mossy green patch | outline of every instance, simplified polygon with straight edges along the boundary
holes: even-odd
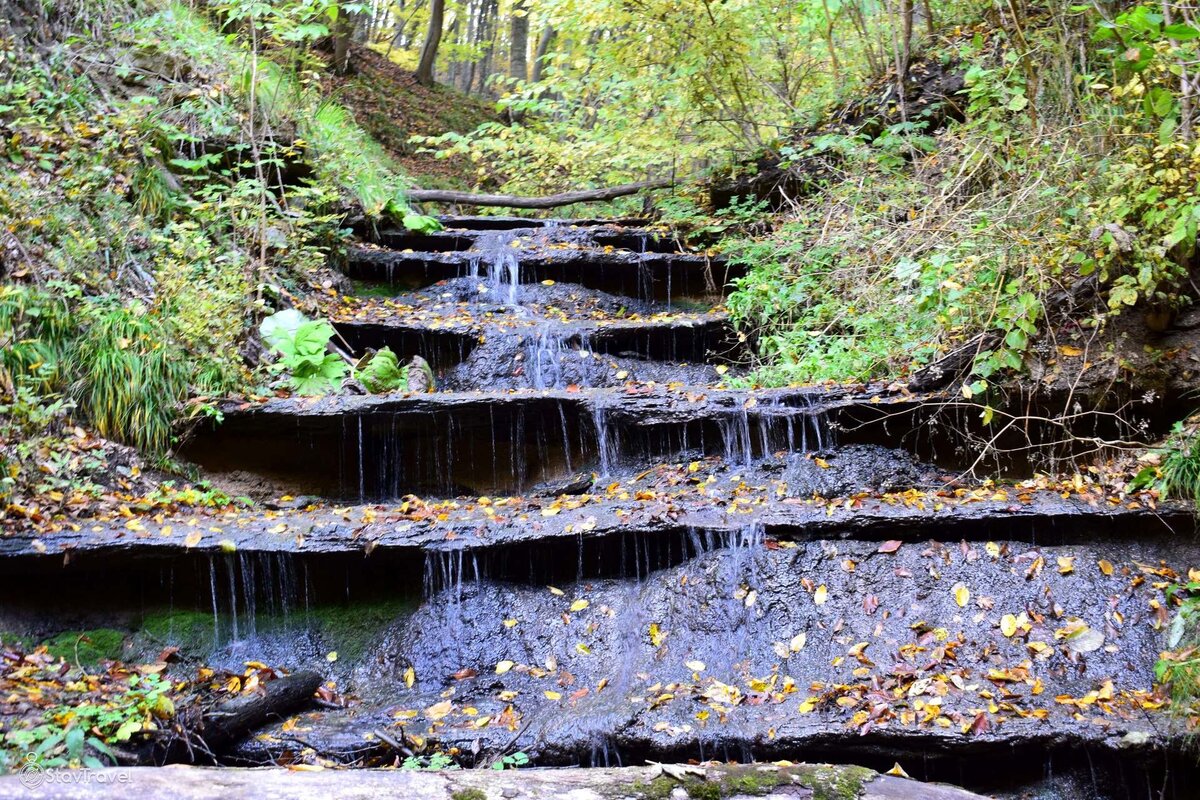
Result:
[[[184,652],[191,655],[202,655],[210,653],[214,649],[217,639],[217,633],[214,627],[214,618],[212,614],[191,610],[174,609],[167,611],[159,611],[146,614],[142,621],[142,630],[152,638],[156,644],[177,646]]]
[[[377,640],[380,631],[391,625],[401,618],[413,614],[420,602],[415,599],[388,599],[373,602],[350,604],[342,606],[321,606],[313,609],[308,613],[313,625],[317,629],[326,645],[339,653],[339,659],[355,660],[363,656],[371,644]]]
[[[126,633],[114,629],[101,628],[91,630],[63,632],[45,641],[49,654],[73,664],[84,665],[93,665],[105,660],[121,660],[123,653]]]
[[[812,790],[814,800],[856,800],[861,796],[864,785],[877,774],[869,769],[851,766],[823,765],[804,765],[782,768],[759,765],[741,765],[715,768],[708,771],[705,777],[689,775],[681,780],[663,774],[648,782],[636,781],[615,794],[621,796],[633,796],[646,800],[668,800],[677,788],[683,788],[690,800],[717,800],[737,796],[761,796],[769,794],[779,786],[798,785]]]
[[[476,788],[469,788],[453,792],[451,796],[451,800],[488,800],[485,792]]]

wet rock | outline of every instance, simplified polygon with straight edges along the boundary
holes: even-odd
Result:
[[[241,771],[197,768],[112,768],[89,771],[89,780],[55,782],[53,795],[66,800],[121,800],[130,796],[179,798],[183,800],[215,800],[228,797],[285,797],[291,800],[324,800],[333,796],[345,800],[374,800],[385,797],[413,800],[470,800],[501,797],[516,800],[634,800],[647,797],[673,797],[677,788],[686,797],[747,797],[794,798],[815,796],[868,800],[982,800],[981,796],[959,789],[903,780],[858,767],[802,764],[787,767],[715,765],[677,779],[665,771],[695,769],[687,766],[666,765],[617,769],[497,770],[466,770],[431,772],[415,770],[299,771],[279,768]],[[27,798],[30,794],[28,775],[0,777],[0,798]],[[44,774],[38,786],[49,782]]]
[[[591,473],[581,473],[573,477],[564,480],[544,483],[536,485],[530,490],[530,494],[545,496],[578,495],[586,493],[592,488],[595,479]]]
[[[918,462],[911,454],[900,450],[870,445],[851,445],[819,454],[797,454],[790,457],[783,475],[789,496],[796,497],[816,496],[830,498],[851,495],[862,492],[872,493],[901,491],[908,488],[927,488],[938,484],[936,467]]]

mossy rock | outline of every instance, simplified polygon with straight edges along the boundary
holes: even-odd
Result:
[[[644,800],[668,800],[677,788],[685,789],[689,800],[718,800],[738,796],[764,796],[781,786],[798,785],[812,790],[814,800],[857,800],[861,795],[865,784],[877,774],[873,771],[862,767],[829,765],[804,765],[780,768],[763,765],[740,765],[715,768],[708,771],[705,777],[688,776],[681,780],[664,775],[649,782],[636,781],[621,795],[638,797]]]
[[[310,610],[309,615],[312,625],[328,648],[339,652],[339,660],[353,661],[362,657],[371,645],[378,641],[380,631],[395,623],[399,618],[411,615],[419,606],[419,601],[411,599],[390,599],[378,601],[337,606],[319,606]]]
[[[72,664],[85,665],[94,665],[100,662],[120,660],[124,656],[125,633],[116,629],[101,628],[91,630],[63,632],[45,641],[49,653]]]
[[[206,655],[212,652],[217,641],[213,614],[191,610],[173,609],[168,611],[161,611],[145,614],[141,624],[142,630],[152,638],[156,644],[163,644],[176,646],[189,655]]]
[[[400,618],[411,614],[419,606],[416,600],[390,599],[343,605],[323,605],[293,613],[286,622],[282,617],[259,616],[256,621],[257,632],[264,634],[284,628],[285,623],[291,630],[307,629],[315,633],[325,649],[338,652],[340,661],[352,661],[362,657],[378,639],[379,632]],[[163,645],[177,646],[186,654],[202,659],[209,657],[218,646],[225,643],[232,626],[228,614],[218,615],[215,625],[212,612],[172,609],[148,613],[143,616],[141,627],[146,652]]]

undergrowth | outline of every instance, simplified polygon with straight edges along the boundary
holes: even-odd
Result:
[[[118,454],[77,433],[80,424],[138,449],[156,466],[169,467],[187,417],[215,414],[212,397],[263,391],[262,347],[254,339],[258,321],[273,309],[298,303],[309,286],[321,283],[327,255],[344,240],[347,215],[390,216],[420,228],[432,222],[408,211],[401,171],[343,108],[324,96],[319,83],[323,66],[305,33],[307,5],[279,4],[268,12],[248,2],[223,5],[210,17],[181,3],[133,0],[112,5],[100,19],[89,8],[43,7],[43,27],[58,32],[48,41],[0,40],[0,215],[7,223],[0,235],[0,346],[0,517],[35,515],[48,502],[81,504],[104,493],[87,477]],[[96,27],[90,40],[68,35],[84,24]],[[246,37],[248,15],[254,16],[259,35]]]
[[[917,115],[871,136],[852,130],[809,136],[782,150],[785,167],[820,168],[816,194],[798,199],[774,236],[728,242],[731,257],[749,270],[728,302],[737,326],[759,342],[756,371],[748,382],[771,385],[831,380],[867,381],[902,377],[967,343],[974,344],[974,367],[961,389],[967,398],[984,393],[1000,374],[1024,369],[1039,347],[1073,347],[1049,336],[1066,306],[1072,306],[1075,335],[1084,337],[1130,307],[1161,308],[1166,316],[1187,302],[1185,279],[1200,214],[1194,178],[1200,148],[1175,134],[1180,105],[1173,93],[1173,65],[1192,45],[1169,40],[1158,23],[1149,24],[1140,5],[1108,21],[1083,7],[1045,12],[1020,31],[977,27],[927,55],[966,73],[966,121],[933,132],[933,117]],[[1116,52],[1114,32],[1122,43],[1141,42],[1142,49]],[[1095,295],[1097,303],[1073,307]],[[1132,51],[1144,62],[1129,62]]]

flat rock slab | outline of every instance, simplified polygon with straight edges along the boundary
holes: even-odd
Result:
[[[428,772],[408,770],[300,771],[281,769],[225,769],[182,767],[150,768],[114,768],[66,773],[31,773],[0,777],[0,799],[39,797],[86,800],[174,797],[183,800],[225,800],[232,797],[261,798],[265,800],[376,800],[381,797],[402,800],[640,800],[649,797],[687,798],[689,790],[719,790],[721,798],[792,800],[835,797],[839,800],[981,800],[982,796],[950,786],[923,783],[876,773],[865,768],[827,765],[710,767],[668,766],[659,767],[498,771],[479,770]]]
[[[382,554],[392,551],[484,551],[537,543],[575,547],[576,543],[633,537],[665,540],[692,532],[726,534],[757,527],[769,538],[788,541],[834,538],[913,541],[930,536],[944,540],[1002,538],[1038,542],[1140,540],[1190,542],[1197,526],[1189,505],[1115,498],[1097,492],[1064,496],[1056,492],[985,489],[888,492],[854,498],[789,497],[781,479],[757,485],[719,485],[699,494],[696,484],[664,490],[644,488],[645,478],[602,493],[567,496],[423,501],[414,497],[399,503],[261,511],[196,511],[94,520],[64,521],[0,537],[0,557],[102,556],[229,552]]]
[[[1197,545],[1121,544],[1034,547],[1006,540],[984,544],[820,542],[770,547],[736,537],[696,544],[696,555],[669,568],[623,577],[546,584],[534,561],[522,582],[490,580],[487,562],[449,561],[440,584],[417,611],[380,631],[347,682],[362,703],[344,712],[315,712],[245,744],[239,754],[261,763],[311,746],[327,756],[360,758],[373,739],[385,760],[389,752],[375,730],[397,739],[411,734],[468,752],[521,749],[543,764],[575,764],[603,751],[707,758],[729,746],[763,760],[826,752],[841,758],[900,758],[1096,747],[1115,752],[1143,752],[1180,746],[1167,700],[1154,686],[1155,667],[1172,606],[1164,591],[1200,564]]]

